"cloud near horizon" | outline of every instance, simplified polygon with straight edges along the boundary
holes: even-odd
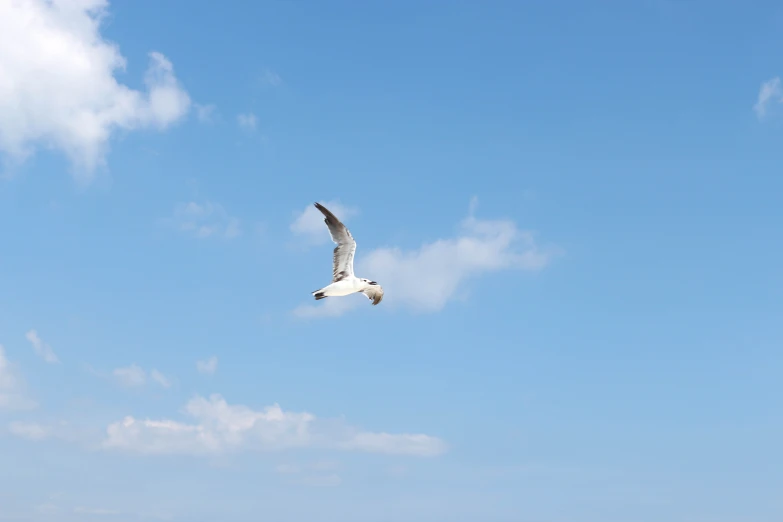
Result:
[[[126,62],[117,45],[101,36],[101,22],[107,16],[108,4],[107,0],[52,1],[40,0],[0,1],[0,151],[11,164],[19,164],[34,153],[37,148],[52,148],[65,153],[74,168],[72,174],[79,183],[87,184],[93,179],[96,168],[104,165],[110,139],[117,130],[165,129],[182,119],[190,110],[191,100],[174,75],[172,63],[162,54],[154,51],[149,53],[149,66],[144,77],[145,92],[134,90],[117,81],[114,74],[125,70]]]
[[[544,268],[559,249],[538,247],[532,232],[519,229],[512,220],[482,220],[473,216],[477,201],[473,200],[468,217],[461,221],[457,236],[422,244],[418,249],[406,250],[395,247],[380,247],[363,254],[357,250],[355,270],[359,277],[371,277],[384,287],[385,295],[384,304],[404,306],[418,312],[428,313],[440,311],[455,296],[466,282],[481,275],[506,270],[538,271]],[[349,296],[344,298],[326,299],[322,303],[301,305],[292,312],[297,316],[307,318],[338,316],[368,301],[364,296]],[[424,280],[419,274],[428,274]]]
[[[206,398],[197,395],[186,404],[184,411],[193,421],[189,423],[168,419],[154,420],[142,420],[129,416],[108,426],[103,446],[106,450],[115,450],[148,455],[175,454],[201,456],[217,455],[243,451],[277,451],[294,448],[317,448],[426,457],[439,455],[447,450],[446,444],[439,438],[421,434],[395,434],[366,432],[346,425],[338,420],[320,420],[310,413],[284,411],[277,403],[258,411],[242,405],[230,405],[220,394],[213,394]]]

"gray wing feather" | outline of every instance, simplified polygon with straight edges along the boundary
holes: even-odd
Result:
[[[356,247],[356,243],[348,229],[345,226],[335,215],[317,201],[314,205],[325,217],[324,221],[328,228],[333,242],[337,244],[333,252],[333,282],[339,281],[354,274],[353,267],[353,263]]]

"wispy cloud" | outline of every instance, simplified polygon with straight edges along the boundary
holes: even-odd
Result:
[[[243,451],[276,451],[294,448],[316,447],[343,450],[421,456],[435,456],[447,450],[446,444],[439,438],[421,434],[393,434],[366,432],[346,425],[338,420],[320,420],[310,413],[285,411],[276,404],[259,411],[240,405],[230,405],[220,395],[214,394],[207,398],[197,396],[188,402],[184,411],[194,422],[187,423],[169,419],[155,420],[142,420],[129,416],[108,426],[103,448],[143,454],[169,454],[214,455]]]
[[[30,422],[13,421],[8,426],[8,430],[11,434],[24,439],[35,440],[43,440],[49,436],[49,429],[42,425]]]
[[[190,202],[178,204],[174,209],[173,216],[165,221],[171,227],[194,237],[199,238],[217,238],[232,239],[238,237],[242,233],[239,219],[232,216],[219,204],[210,202],[201,203]]]
[[[0,19],[0,62],[3,72],[3,98],[0,102],[0,151],[16,162],[21,162],[39,147],[52,147],[62,152],[71,160],[77,181],[88,183],[96,168],[104,164],[110,138],[117,130],[165,129],[184,117],[191,106],[190,97],[178,82],[171,62],[160,52],[149,52],[149,66],[144,77],[145,91],[135,90],[119,82],[114,73],[125,70],[126,61],[116,44],[105,39],[101,33],[101,22],[106,18],[108,2],[100,0],[84,0],[63,5],[45,0],[30,0],[22,2],[4,2]],[[52,53],[52,42],[57,42],[56,53]]]
[[[15,368],[7,358],[5,352],[4,347],[0,344],[0,411],[21,410],[31,409],[36,407],[36,403],[27,396],[23,380],[19,377]]]
[[[766,116],[770,105],[774,103],[783,103],[783,88],[781,85],[781,80],[778,76],[765,82],[761,85],[756,103],[753,108],[757,115],[760,119]]]
[[[209,123],[213,121],[217,110],[216,106],[211,104],[202,105],[195,103],[194,107],[196,111],[197,119],[201,122],[205,123]]]
[[[150,373],[151,379],[156,382],[161,386],[165,388],[170,388],[171,384],[170,380],[158,370],[153,368]]]
[[[37,356],[41,358],[46,362],[51,364],[60,362],[58,358],[50,346],[41,339],[35,329],[31,329],[26,334],[26,338],[31,344]]]
[[[545,267],[558,250],[553,248],[543,248],[538,245],[532,232],[521,230],[512,220],[482,220],[474,216],[476,204],[474,199],[468,216],[460,223],[458,236],[427,243],[412,251],[394,247],[384,247],[368,251],[365,255],[358,251],[355,263],[355,272],[360,277],[371,277],[385,288],[384,306],[405,306],[417,312],[435,312],[440,310],[463,289],[468,281],[485,274],[507,270],[536,271]],[[326,299],[322,303],[303,305],[294,310],[294,314],[300,317],[323,317],[338,316],[355,307],[367,303],[365,296],[349,296],[344,298]]]
[[[314,205],[310,204],[300,213],[296,217],[290,225],[290,229],[293,234],[304,239],[308,244],[315,245],[322,244],[331,241],[329,233],[324,221],[324,216]],[[330,210],[343,222],[358,214],[358,209],[346,206],[337,201],[320,201],[320,203]]]
[[[218,359],[215,355],[205,360],[201,360],[197,361],[196,366],[199,373],[212,375],[216,372],[218,365]]]
[[[269,69],[264,69],[261,74],[259,80],[262,85],[276,87],[282,85],[282,78],[275,72]]]
[[[113,371],[113,375],[116,381],[123,386],[128,387],[136,387],[145,386],[147,378],[146,373],[142,368],[135,364],[133,364],[127,367],[118,368]]]
[[[141,387],[147,384],[148,380],[148,373],[141,367],[135,364],[131,364],[130,366],[117,368],[112,372],[113,377],[116,382],[122,386],[131,388],[136,387]],[[156,383],[165,388],[171,387],[171,382],[166,376],[156,369],[153,368],[149,373],[149,378]]]
[[[28,422],[15,421],[10,423],[8,428],[10,433],[18,437],[36,441],[43,440],[49,437],[50,433],[50,429],[47,427],[40,424]]]
[[[237,122],[240,127],[247,130],[255,130],[257,126],[257,119],[256,115],[251,112],[249,113],[242,113],[237,116]]]
[[[440,450],[440,445],[433,445],[433,438],[427,435],[421,434],[397,434],[364,432],[357,433],[341,445],[346,449],[372,453],[399,454],[408,454],[412,452],[422,454],[427,454],[435,449]]]
[[[13,436],[35,442],[39,442],[47,440],[55,439],[82,445],[93,445],[97,442],[95,438],[96,434],[95,430],[91,427],[75,425],[67,421],[63,420],[45,423],[30,421],[22,421],[16,420],[7,424],[7,432]]]

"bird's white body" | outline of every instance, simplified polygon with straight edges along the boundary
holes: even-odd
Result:
[[[354,276],[351,276],[336,282],[334,282],[320,290],[326,297],[333,297],[344,296],[360,292],[370,286],[361,279]]]

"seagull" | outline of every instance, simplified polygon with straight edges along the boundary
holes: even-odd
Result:
[[[353,262],[356,249],[356,243],[348,229],[335,215],[321,204],[316,202],[315,207],[325,216],[324,221],[328,228],[333,242],[337,244],[333,252],[333,276],[331,284],[313,292],[313,296],[318,300],[328,297],[344,296],[360,292],[364,294],[372,301],[372,305],[377,305],[383,298],[384,292],[382,287],[377,282],[364,278],[359,278],[354,275]]]

